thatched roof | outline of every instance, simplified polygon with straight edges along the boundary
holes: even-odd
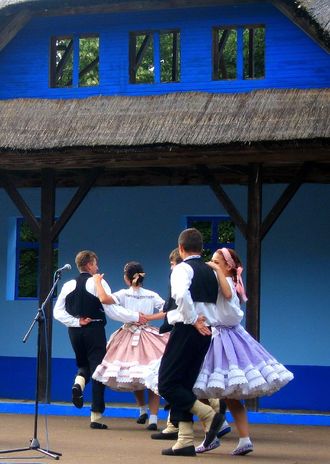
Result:
[[[295,2],[297,6],[302,5],[301,6],[314,21],[325,31],[330,35],[330,0],[296,0]]]
[[[0,101],[0,149],[19,150],[37,150],[68,147],[98,147],[102,146],[123,147],[138,147],[171,144],[181,146],[209,146],[221,144],[241,143],[246,144],[262,142],[322,139],[330,139],[330,89],[312,90],[291,90],[259,91],[238,94],[174,93],[157,96],[133,97],[114,96],[69,100],[26,99],[6,100]]]

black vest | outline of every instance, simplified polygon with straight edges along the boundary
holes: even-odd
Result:
[[[192,300],[195,302],[216,303],[218,294],[218,282],[213,270],[200,258],[192,258],[185,261],[185,263],[190,265],[194,271],[194,275],[189,289],[191,294]]]
[[[102,305],[99,299],[95,296],[90,293],[86,290],[86,281],[92,276],[88,273],[81,273],[76,279],[76,288],[70,293],[66,296],[65,303],[67,312],[72,316],[82,318],[89,317],[93,319],[102,319],[103,324],[106,325],[106,319]]]

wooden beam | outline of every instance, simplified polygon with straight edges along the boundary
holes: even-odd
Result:
[[[166,1],[162,0],[141,0],[139,1],[113,1],[105,5],[100,2],[100,4],[86,6],[61,8],[48,8],[47,11],[41,10],[39,14],[48,16],[53,15],[59,16],[64,15],[91,14],[98,14],[123,12],[134,11],[163,10],[169,8],[190,8],[210,6],[218,6],[232,4],[232,0],[170,0]],[[255,3],[255,0],[237,0],[235,4],[242,4]]]
[[[304,181],[306,173],[310,168],[310,164],[306,163],[299,169],[296,177],[286,189],[268,214],[264,220],[261,227],[261,241],[264,238],[286,207],[293,197]]]
[[[262,177],[261,179],[262,170],[261,165],[253,164],[250,168],[248,191],[248,227],[247,250],[247,279],[246,277],[248,299],[246,307],[246,330],[258,341],[260,337],[260,291],[261,269],[261,235],[260,237],[261,225],[262,197]],[[258,401],[254,399],[247,402],[247,407],[252,410],[258,410]]]
[[[0,179],[4,188],[11,199],[15,205],[27,222],[35,235],[38,239],[40,236],[40,227],[39,223],[25,201],[16,188],[9,175],[3,171],[0,171]]]
[[[238,227],[242,234],[244,238],[247,238],[247,225],[232,201],[223,189],[219,184],[209,169],[205,166],[200,166],[199,168],[202,172],[204,176],[206,182],[212,189],[218,199],[223,206],[224,207],[236,226]]]
[[[247,243],[247,294],[249,299],[247,303],[246,320],[246,329],[255,339],[259,340],[259,333],[260,329],[259,324],[260,302],[260,280],[261,246],[261,221],[262,199],[262,190],[261,169],[261,165],[253,164],[250,168],[248,191],[248,220]]]
[[[39,308],[47,297],[52,287],[53,283],[54,262],[53,261],[53,242],[51,236],[51,229],[54,221],[55,211],[55,199],[56,191],[54,171],[50,170],[42,170],[41,197],[41,223],[39,262]],[[41,323],[39,363],[39,400],[50,404],[51,396],[51,366],[52,344],[52,298],[45,304],[44,319]]]
[[[122,168],[169,167],[185,167],[200,165],[205,165],[212,167],[227,165],[243,165],[247,166],[252,163],[261,163],[265,166],[297,166],[309,161],[317,163],[330,163],[329,152],[329,144],[320,144],[308,146],[303,145],[295,147],[278,144],[273,147],[265,145],[241,146],[197,147],[158,146],[152,147],[84,147],[80,149],[75,147],[59,150],[51,149],[27,152],[2,150],[0,157],[0,169],[29,171],[37,168],[70,169],[74,170],[84,168],[88,169],[96,167],[114,169]]]
[[[0,53],[8,44],[17,34],[30,20],[32,16],[32,12],[27,9],[21,9],[18,13],[11,17],[7,24],[1,29],[0,34]]]
[[[50,233],[53,242],[58,236],[64,227],[71,218],[74,213],[95,183],[97,178],[100,173],[100,169],[94,169],[86,173],[83,183],[80,186],[78,190],[60,217],[54,224],[51,228]]]

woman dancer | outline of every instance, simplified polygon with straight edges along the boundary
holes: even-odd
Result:
[[[289,371],[261,346],[240,324],[244,313],[240,307],[240,303],[247,300],[241,276],[243,269],[241,261],[235,251],[227,248],[221,248],[215,252],[209,265],[216,270],[221,289],[219,293],[217,305],[219,309],[219,324],[214,328],[211,344],[193,390],[196,395],[201,398],[224,398],[234,418],[239,435],[239,443],[232,453],[234,455],[244,455],[253,451],[253,445],[249,437],[248,421],[245,406],[239,401],[242,399],[270,395],[277,391],[293,379],[293,374]]]
[[[146,389],[146,378],[150,377],[150,372],[159,361],[163,353],[169,337],[168,333],[160,334],[158,328],[147,325],[125,324],[111,336],[107,348],[107,352],[102,362],[95,370],[93,378],[118,391],[133,391],[140,410],[140,414],[137,423],[144,424],[148,417],[148,410],[145,400],[144,393]],[[162,310],[165,301],[156,293],[142,287],[145,274],[141,264],[137,262],[128,262],[124,268],[124,280],[128,287],[110,295],[106,294],[101,284],[103,275],[94,275],[99,299],[103,303],[111,304],[116,303],[133,310],[149,315]],[[159,406],[159,396],[152,391],[148,389],[150,415],[147,430],[157,430],[157,418]]]

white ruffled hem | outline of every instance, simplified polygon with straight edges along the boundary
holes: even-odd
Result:
[[[194,392],[198,398],[231,398],[236,399],[253,398],[261,396],[271,395],[280,389],[293,379],[293,374],[289,371],[280,363],[270,361],[269,363],[263,362],[257,366],[248,365],[243,371],[237,366],[231,365],[227,371],[219,369],[215,369],[212,373],[204,369],[200,372],[193,389]]]
[[[98,366],[93,375],[93,379],[102,383],[114,390],[123,391],[134,391],[149,388],[150,379],[154,377],[155,367],[157,365],[157,373],[158,371],[160,360],[156,360],[146,365],[142,365],[135,362],[126,362],[116,361],[112,363],[103,362],[102,364]]]

